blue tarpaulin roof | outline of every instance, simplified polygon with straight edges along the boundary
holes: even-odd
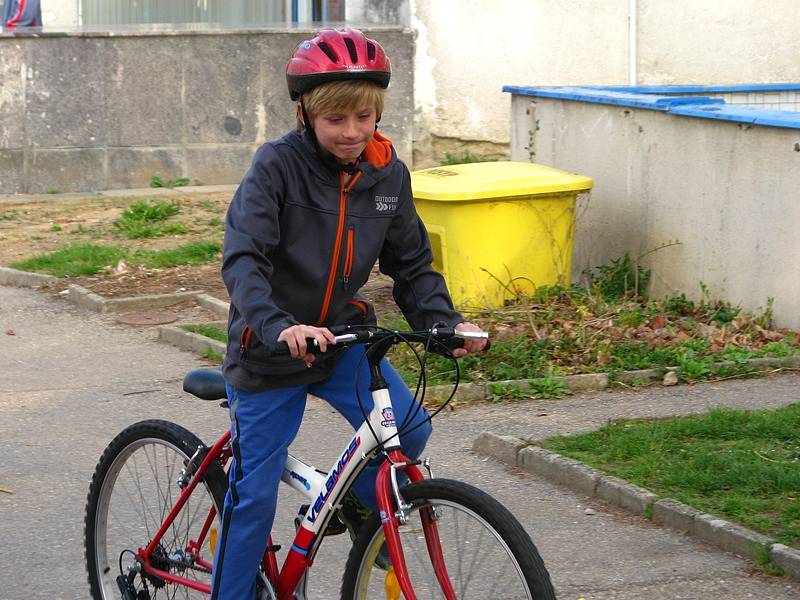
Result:
[[[800,84],[763,84],[759,85],[705,86],[688,85],[684,86],[564,86],[550,87],[504,86],[502,90],[511,94],[631,107],[668,112],[677,115],[740,122],[758,125],[800,129],[800,112],[773,110],[737,104],[726,104],[723,99],[691,94],[752,93],[766,93],[786,91],[800,91]]]

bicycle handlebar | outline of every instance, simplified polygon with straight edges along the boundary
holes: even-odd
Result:
[[[336,340],[335,347],[345,347],[358,344],[372,345],[381,342],[391,345],[404,342],[412,342],[421,343],[438,342],[434,351],[441,350],[442,343],[450,350],[463,346],[463,341],[471,339],[487,339],[486,351],[489,347],[487,332],[458,331],[451,327],[434,327],[428,330],[412,331],[403,331],[364,326],[356,327],[344,325],[330,328]],[[285,341],[265,346],[265,351],[268,356],[283,356],[289,354],[289,348]],[[313,338],[306,338],[308,352],[312,354],[321,354],[317,340]]]

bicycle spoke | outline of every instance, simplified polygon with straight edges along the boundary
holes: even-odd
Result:
[[[97,574],[95,586],[104,600],[119,599],[119,592],[115,579],[119,573],[118,564],[121,553],[128,550],[123,561],[123,573],[136,560],[134,554],[150,542],[174,507],[182,492],[177,483],[178,474],[189,457],[189,450],[198,446],[200,441],[178,426],[158,421],[148,421],[133,427],[127,445],[122,445],[107,461],[108,465],[96,503],[96,516],[86,521],[94,524],[94,563]],[[200,535],[211,511],[219,509],[224,495],[224,475],[216,465],[212,480],[214,495],[207,479],[199,483],[186,499],[182,508],[171,522],[155,547],[150,559],[155,568],[206,585],[210,584],[209,570],[194,564],[195,558],[210,558],[209,536],[202,540],[202,545],[189,553],[189,541],[201,542]],[[137,594],[147,589],[151,598],[163,600],[188,600],[205,598],[203,594],[183,585],[167,581],[159,582],[155,576],[138,574],[133,583]]]
[[[138,496],[138,505],[142,506],[142,511],[141,515],[144,520],[144,524],[150,537],[151,529],[148,519],[148,515],[152,519],[153,523],[157,523],[157,519],[149,509],[142,490],[141,479],[139,475],[138,462],[138,457],[134,454],[131,462],[125,462],[125,471],[130,477],[130,483],[134,486],[136,496]],[[127,493],[128,489],[125,480],[121,480],[120,483]],[[132,508],[136,509],[136,503],[133,499],[134,494],[129,494],[132,501]],[[120,473],[119,480],[122,473]]]
[[[443,587],[433,563],[421,523],[421,509],[434,508],[438,517],[435,522],[446,572],[458,600],[486,600],[490,598],[501,598],[505,600],[533,598],[518,559],[493,527],[479,514],[455,502],[444,500],[427,500],[414,504],[412,525],[400,526],[399,531],[408,574],[415,593],[419,599],[440,599],[444,597]],[[370,600],[386,597],[383,587],[385,578],[374,564],[374,558],[385,539],[380,524],[376,522],[378,528],[357,565],[362,570],[354,580],[355,599]],[[527,548],[520,551],[523,560],[531,557]]]
[[[480,528],[477,541],[466,541],[465,546],[468,545],[475,550],[473,559],[467,571],[467,576],[464,578],[462,586],[462,595],[466,598],[467,589],[477,571],[476,566],[482,564],[486,561],[489,555],[492,551],[492,546],[485,543],[484,535],[490,535],[486,529]],[[460,514],[456,514],[455,519],[457,523],[459,520]],[[481,557],[480,552],[483,547],[485,554]],[[459,545],[458,547],[463,547]]]

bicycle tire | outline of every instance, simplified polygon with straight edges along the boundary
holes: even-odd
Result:
[[[542,600],[555,600],[555,594],[547,571],[536,547],[516,518],[499,502],[478,488],[458,481],[443,479],[429,479],[401,487],[404,500],[413,506],[408,523],[399,527],[405,559],[417,598],[444,598],[433,573],[418,515],[421,507],[436,507],[438,530],[450,580],[458,598],[490,598]],[[363,526],[349,554],[342,581],[341,598],[348,600],[364,600],[389,597],[385,587],[389,572],[381,569],[374,562],[385,539],[378,513],[374,512]],[[479,532],[477,539],[466,539],[474,531]],[[485,574],[478,573],[485,568]]]
[[[94,600],[119,599],[121,594],[116,582],[121,562],[126,573],[126,565],[134,564],[133,553],[146,546],[157,531],[181,491],[176,482],[180,471],[202,442],[191,432],[176,424],[159,420],[146,420],[127,427],[114,438],[102,454],[93,475],[87,498],[85,522],[85,554],[91,595]],[[213,503],[217,511],[216,519],[218,524],[227,488],[227,477],[220,464],[212,463],[204,476],[203,485],[198,485],[162,540],[159,550],[162,562],[171,570],[191,579],[210,583],[210,572],[195,565],[175,567],[177,553],[183,549],[191,535],[199,533]],[[168,585],[163,581],[138,575],[135,581],[137,591],[147,586],[152,598],[193,598],[208,597],[188,588]],[[211,560],[210,538],[204,546]],[[110,523],[111,518],[120,519],[119,523]],[[130,486],[138,486],[132,494]]]

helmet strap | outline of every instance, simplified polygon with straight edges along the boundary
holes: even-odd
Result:
[[[304,129],[308,130],[313,133],[313,127],[309,116],[304,103],[302,96],[301,96],[299,101],[300,107],[300,111],[298,115],[302,122]]]

